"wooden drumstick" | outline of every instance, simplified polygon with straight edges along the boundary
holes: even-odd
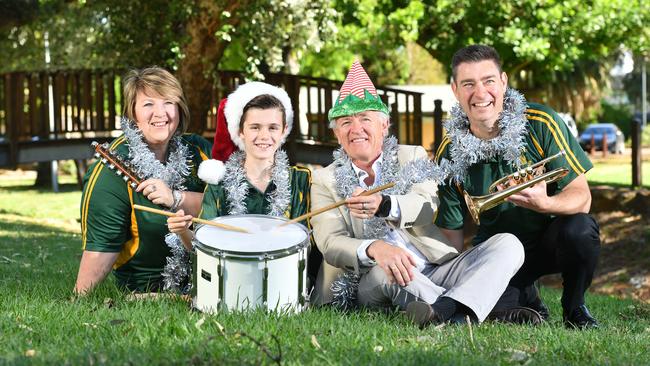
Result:
[[[244,233],[250,233],[248,230],[235,226],[220,223],[216,222],[193,217],[191,221],[196,223],[203,224],[223,229],[233,231]],[[149,212],[166,216],[171,217],[176,215],[174,213],[145,206],[135,204],[132,206],[136,209]]]
[[[346,204],[347,199],[345,199],[329,205],[307,213],[285,222],[279,225],[278,227],[282,227],[291,224],[299,222],[306,219],[322,213],[336,208]],[[366,196],[371,195],[390,188],[396,184],[392,182],[372,189],[361,193],[359,196]]]

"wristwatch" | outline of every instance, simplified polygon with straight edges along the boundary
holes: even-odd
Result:
[[[173,190],[172,192],[173,200],[172,206],[170,207],[170,211],[174,211],[175,213],[179,207],[182,200],[182,195],[181,191],[177,190]]]
[[[375,214],[376,217],[388,217],[390,213],[391,209],[391,199],[389,195],[382,195],[382,199]]]

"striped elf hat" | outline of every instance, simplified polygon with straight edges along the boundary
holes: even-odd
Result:
[[[340,94],[335,103],[328,113],[328,119],[332,121],[340,117],[347,116],[370,110],[383,112],[389,115],[389,110],[378,95],[374,85],[360,63],[356,60],[352,65],[340,90]]]

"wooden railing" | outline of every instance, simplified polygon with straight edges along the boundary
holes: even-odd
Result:
[[[332,143],[336,141],[332,132],[328,126],[327,113],[336,99],[342,82],[321,78],[275,73],[265,74],[265,82],[280,86],[287,91],[292,101],[294,110],[294,128],[291,135],[291,140],[319,143]],[[377,91],[380,96],[391,108],[392,133],[396,135],[401,143],[408,144],[421,144],[422,130],[421,93],[378,86]],[[245,82],[243,73],[234,71],[222,71],[214,91],[213,104],[207,126],[207,131],[214,131],[214,117],[219,100],[226,96],[240,84]]]
[[[109,139],[119,133],[119,120],[122,103],[121,96],[121,70],[70,70],[66,71],[24,73],[20,72],[3,74],[0,81],[0,166],[14,166],[19,163],[68,159],[81,159],[89,154],[88,143],[94,139]],[[319,78],[275,73],[265,74],[265,82],[283,87],[290,96],[294,109],[294,127],[289,138],[288,148],[290,156],[295,156],[299,150],[302,162],[327,163],[331,157],[330,153],[336,142],[327,121],[327,113],[335,101],[342,82]],[[422,144],[422,130],[421,93],[378,87],[378,93],[391,108],[392,133],[398,137],[401,144]],[[212,93],[212,105],[203,129],[209,137],[214,131],[216,110],[219,100],[226,96],[240,84],[245,82],[244,75],[238,72],[222,71],[215,83]],[[77,146],[86,148],[80,151]]]

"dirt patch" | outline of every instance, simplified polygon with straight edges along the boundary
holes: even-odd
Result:
[[[593,214],[600,226],[602,247],[599,262],[590,291],[603,294],[607,294],[623,298],[631,298],[645,302],[650,304],[650,216],[648,212],[650,208],[650,194],[646,191],[632,191],[625,189],[599,188],[592,191],[594,203],[591,207],[598,208]],[[542,283],[555,287],[561,287],[561,277],[556,275],[544,277]]]

